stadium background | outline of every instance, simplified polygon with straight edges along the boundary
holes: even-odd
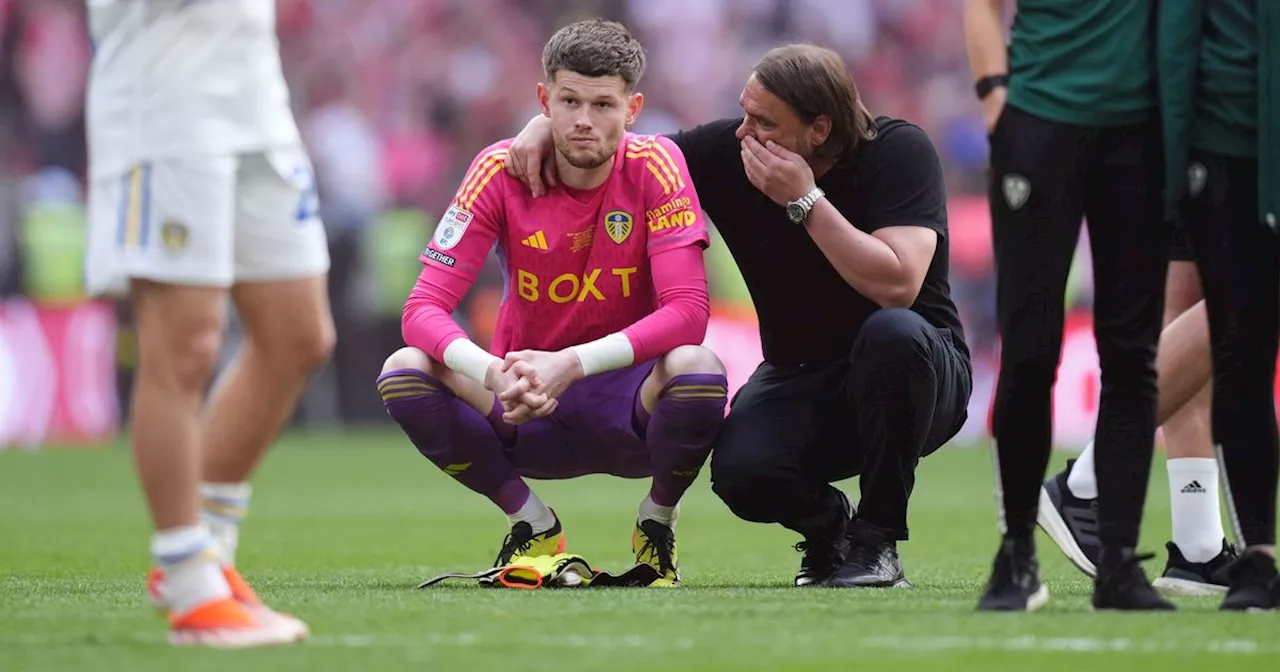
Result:
[[[780,41],[809,40],[833,46],[847,58],[872,112],[905,117],[927,129],[941,154],[949,185],[953,288],[974,354],[975,391],[964,439],[980,439],[985,429],[996,347],[989,224],[983,189],[987,142],[973,95],[959,22],[962,0],[289,0],[278,0],[281,49],[297,117],[316,166],[333,258],[331,290],[340,342],[333,361],[311,384],[295,421],[314,428],[387,422],[372,384],[383,358],[399,344],[400,306],[418,271],[417,255],[471,158],[489,142],[515,134],[536,110],[533,94],[542,43],[554,28],[576,18],[598,15],[624,20],[647,47],[649,66],[641,87],[648,99],[637,132],[671,131],[737,112],[737,94],[755,59]],[[0,448],[108,444],[127,420],[127,392],[134,349],[127,312],[112,304],[86,302],[80,294],[85,186],[84,87],[91,54],[80,0],[0,1]],[[1087,313],[1090,285],[1082,247],[1069,300],[1072,310],[1056,402],[1058,441],[1065,447],[1081,446],[1092,430],[1098,373]],[[709,255],[715,318],[707,342],[729,363],[731,383],[740,384],[760,358],[749,298],[723,245],[715,244]],[[480,342],[485,342],[501,289],[496,264],[491,263],[458,315]]]

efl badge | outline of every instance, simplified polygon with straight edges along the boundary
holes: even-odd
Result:
[[[608,212],[605,216],[605,229],[610,238],[617,244],[621,244],[626,241],[632,231],[634,222],[633,217],[626,212],[619,210],[615,210]]]
[[[437,249],[442,251],[451,249],[459,243],[473,217],[472,213],[455,206],[451,206],[442,218],[437,226],[433,240]]]
[[[1002,186],[1005,199],[1011,210],[1017,210],[1025,204],[1029,197],[1031,190],[1031,186],[1028,180],[1023,176],[1016,174],[1008,174],[1003,179]]]

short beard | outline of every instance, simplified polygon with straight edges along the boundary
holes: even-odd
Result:
[[[610,161],[616,153],[616,147],[611,151],[603,148],[595,153],[585,154],[580,150],[576,150],[569,141],[556,140],[556,148],[559,154],[573,167],[583,170],[591,170],[604,165]]]

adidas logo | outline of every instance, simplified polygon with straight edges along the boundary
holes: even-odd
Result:
[[[1206,493],[1206,489],[1196,480],[1193,480],[1183,487],[1180,492],[1184,494]]]
[[[521,244],[528,247],[541,250],[548,250],[549,248],[543,230],[538,230],[532,235],[522,240]]]

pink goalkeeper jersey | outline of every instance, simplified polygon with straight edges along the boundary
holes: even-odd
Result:
[[[703,311],[706,305],[705,280],[701,268],[701,251],[709,241],[698,198],[690,182],[684,156],[669,138],[627,134],[615,157],[612,174],[602,186],[588,192],[575,192],[560,185],[536,200],[525,185],[503,170],[510,139],[489,146],[475,159],[421,259],[425,267],[418,285],[443,290],[453,304],[466,293],[494,245],[507,283],[490,351],[497,355],[524,349],[555,351],[626,330],[659,308],[659,293],[674,284],[666,276],[654,280],[650,258],[685,247],[696,251],[696,257],[661,256],[669,276],[673,260],[685,265],[696,262]],[[454,325],[453,333],[413,334],[412,342],[437,357],[453,338],[463,335]],[[662,352],[645,352],[642,342],[648,333],[663,330],[663,320],[650,320],[650,329],[628,330],[639,360]],[[675,303],[672,290],[661,303]]]

